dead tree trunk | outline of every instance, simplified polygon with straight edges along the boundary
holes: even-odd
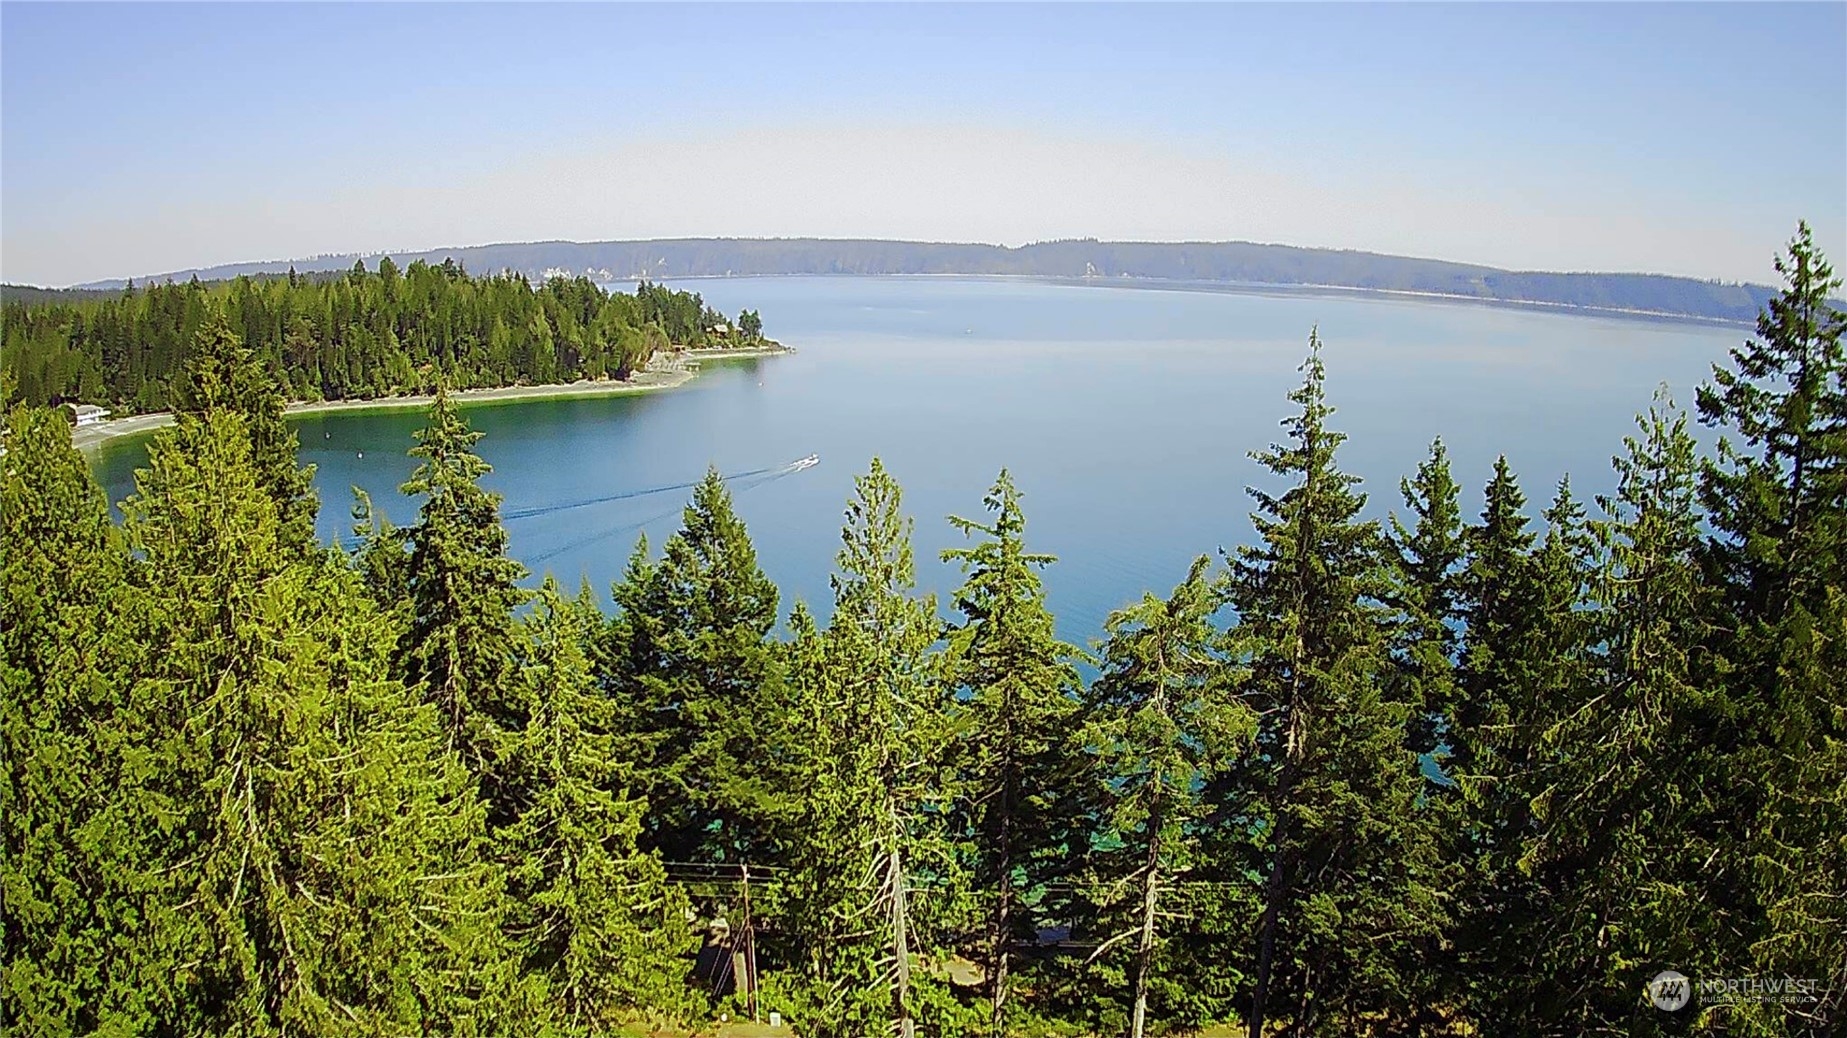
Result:
[[[1159,883],[1159,860],[1162,844],[1162,797],[1161,780],[1158,770],[1155,779],[1155,789],[1149,817],[1150,837],[1144,871],[1142,921],[1136,956],[1136,974],[1130,1038],[1144,1038],[1149,981],[1156,930],[1156,913]]]

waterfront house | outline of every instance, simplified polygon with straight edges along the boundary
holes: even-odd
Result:
[[[86,404],[70,404],[69,406],[75,417],[75,426],[82,427],[98,424],[107,419],[111,412],[107,409],[96,405]]]

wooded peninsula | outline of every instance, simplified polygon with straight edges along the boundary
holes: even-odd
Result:
[[[164,282],[114,293],[4,293],[0,403],[106,405],[118,414],[169,410],[174,385],[202,328],[220,318],[269,373],[288,400],[308,402],[367,399],[431,392],[439,384],[459,390],[630,378],[666,350],[769,347],[757,312],[746,310],[733,321],[707,307],[699,295],[643,281],[633,293],[611,292],[585,278],[555,278],[537,284],[520,275],[470,276],[456,261],[414,262],[402,270],[387,256],[370,272],[361,261],[339,273],[236,278],[222,282]]]
[[[476,442],[446,387],[630,370],[649,352],[716,327],[696,297],[655,288],[610,297],[587,281],[472,278],[438,265],[302,279],[149,287],[112,301],[7,310],[7,360],[26,402],[6,414],[0,581],[0,894],[5,897],[0,1029],[19,1034],[540,1034],[1063,1035],[1337,1035],[1840,1034],[1847,1025],[1847,367],[1837,280],[1803,226],[1776,267],[1784,284],[1685,411],[1663,391],[1614,454],[1614,491],[1586,502],[1562,483],[1537,508],[1503,458],[1469,517],[1439,440],[1378,522],[1347,472],[1315,334],[1277,444],[1251,453],[1275,492],[1253,491],[1254,543],[1198,560],[1115,613],[1089,648],[1057,639],[1019,489],[1006,470],[955,525],[962,582],[944,603],[918,593],[900,485],[875,457],[846,505],[828,610],[782,602],[716,472],[700,484],[665,544],[639,543],[605,607],[592,588],[524,590]],[[395,529],[358,500],[352,549],[316,541],[317,495],[282,412],[288,396],[390,392],[429,381],[439,390],[412,453],[416,523]],[[54,399],[173,408],[117,524]],[[775,1012],[783,1029],[718,1029]],[[1709,452],[1689,432],[1694,420],[1718,433]]]

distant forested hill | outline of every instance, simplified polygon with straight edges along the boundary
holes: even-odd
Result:
[[[435,265],[452,258],[474,272],[512,271],[534,277],[554,272],[608,279],[783,275],[1008,275],[1059,278],[1126,278],[1194,282],[1310,286],[1426,293],[1502,302],[1635,311],[1749,323],[1773,292],[1767,287],[1646,274],[1520,272],[1460,263],[1358,252],[1238,242],[1108,242],[1086,239],[1037,243],[1015,248],[994,245],[800,238],[796,239],[672,239],[578,243],[562,241],[488,245],[392,255],[402,265],[421,259]],[[218,279],[287,271],[290,260],[228,265],[156,275],[152,280]],[[350,269],[357,253],[292,261],[299,272]],[[121,288],[121,280],[82,287]]]

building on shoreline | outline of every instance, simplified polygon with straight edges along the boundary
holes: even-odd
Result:
[[[107,409],[96,405],[84,404],[70,404],[69,406],[75,418],[75,426],[80,427],[96,425],[107,419],[111,412]]]

